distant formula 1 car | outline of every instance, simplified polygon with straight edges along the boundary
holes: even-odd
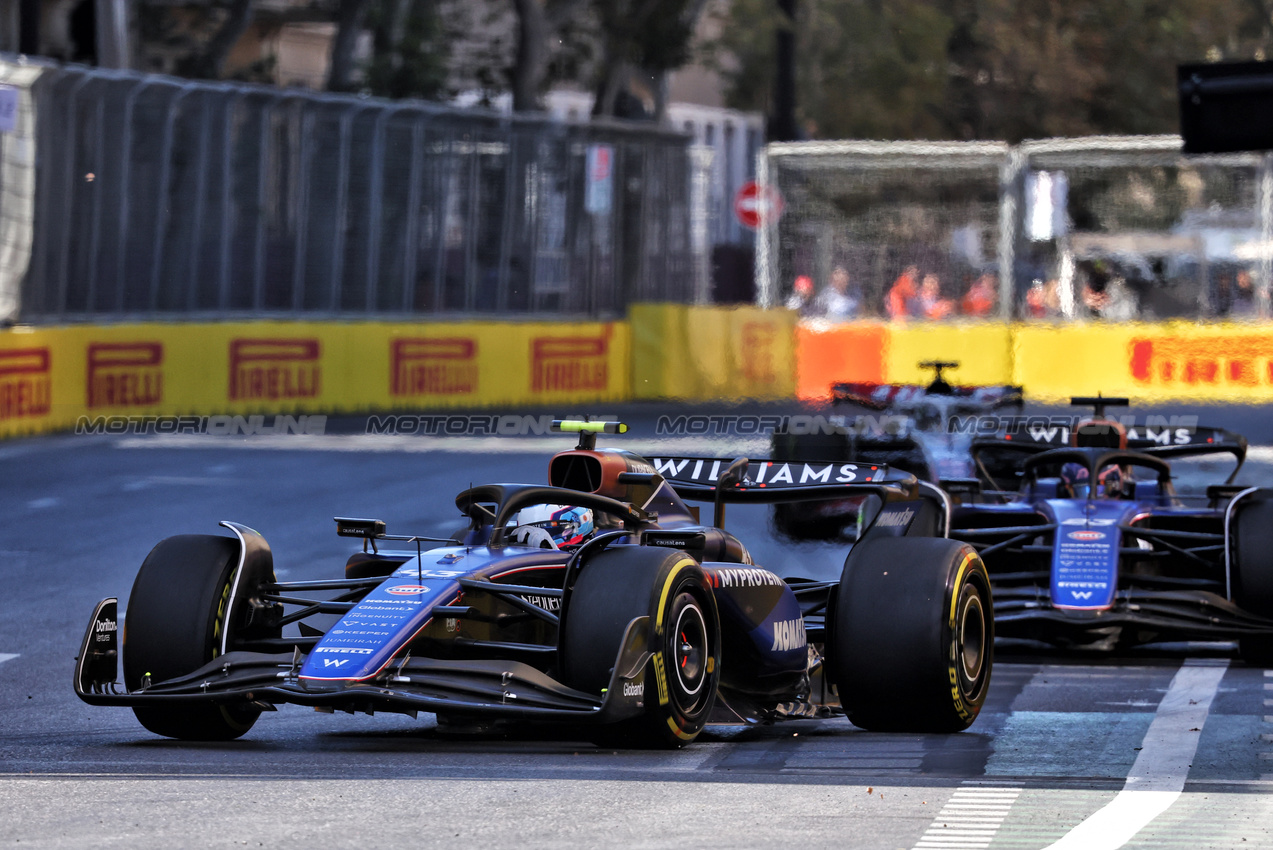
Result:
[[[1033,639],[1063,646],[1128,647],[1165,640],[1238,640],[1243,657],[1256,664],[1273,664],[1273,489],[1232,485],[1237,467],[1224,483],[1208,487],[1205,496],[1191,497],[1175,493],[1168,458],[1228,453],[1241,465],[1248,445],[1241,436],[1217,428],[1130,428],[1103,416],[1106,406],[1126,406],[1126,398],[1074,398],[1073,404],[1096,407],[1096,416],[1074,427],[1011,433],[973,441],[974,462],[992,453],[1001,467],[1013,455],[1020,476],[1011,480],[1014,490],[983,492],[979,501],[966,501],[954,509],[950,537],[973,544],[985,560],[993,583],[996,626],[999,636]]]
[[[278,581],[265,538],[244,524],[222,522],[235,536],[184,535],[163,540],[147,556],[134,583],[120,640],[114,597],[98,603],[84,637],[74,675],[75,692],[90,705],[130,706],[148,731],[180,739],[233,739],[245,733],[262,713],[286,702],[345,712],[436,712],[440,722],[461,724],[507,719],[568,723],[610,743],[675,746],[693,741],[709,719],[738,724],[842,714],[867,729],[954,732],[971,725],[985,699],[992,666],[993,628],[989,579],[972,547],[939,536],[949,521],[945,504],[922,493],[914,476],[875,465],[801,464],[705,458],[643,458],[625,451],[595,448],[595,434],[623,432],[620,423],[563,421],[557,429],[580,433],[579,446],[556,454],[549,464],[549,485],[491,484],[470,488],[455,498],[470,527],[461,541],[390,535],[378,519],[336,519],[338,535],[364,539],[340,576],[314,581]],[[840,581],[784,580],[753,562],[743,542],[722,528],[726,505],[841,494],[873,499],[881,508],[847,558]],[[715,525],[703,525],[685,499],[715,502]],[[124,684],[116,682],[121,647]]]
[[[972,461],[971,446],[979,431],[975,423],[965,422],[1010,407],[1020,411],[1023,405],[1022,387],[1014,385],[986,386],[952,386],[942,373],[960,365],[953,361],[924,361],[918,366],[934,370],[934,378],[927,386],[866,383],[839,383],[832,385],[832,399],[835,404],[852,404],[883,413],[882,418],[860,417],[854,422],[846,418],[836,433],[776,434],[773,439],[773,456],[778,459],[798,461],[838,461],[885,465],[910,472],[924,482],[944,485],[951,491],[976,485],[977,472]],[[778,530],[796,539],[835,539],[857,520],[858,504],[842,500],[838,502],[809,502],[775,505],[774,518]]]

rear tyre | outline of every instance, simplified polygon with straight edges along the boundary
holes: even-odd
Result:
[[[238,612],[229,610],[230,596],[239,560],[239,543],[236,539],[209,535],[184,535],[164,539],[152,550],[143,563],[130,593],[123,638],[124,683],[131,692],[141,688],[147,676],[152,684],[191,673],[219,655],[225,630],[233,632]],[[250,730],[261,711],[248,705],[190,704],[133,707],[140,724],[155,734],[186,740],[233,740]],[[272,568],[267,576],[247,577],[258,583],[273,580]],[[250,590],[241,584],[237,597],[245,598]]]
[[[880,538],[859,543],[848,556],[831,617],[827,664],[851,723],[873,731],[958,732],[972,724],[985,701],[993,659],[993,621],[990,584],[985,567],[971,546],[942,538]]]
[[[651,658],[646,666],[643,714],[616,726],[599,730],[598,739],[606,744],[645,747],[680,747],[694,740],[704,726],[713,705],[719,680],[720,660],[719,620],[714,598],[701,567],[683,552],[640,546],[621,546],[607,549],[588,561],[581,571],[563,613],[561,650],[565,680],[574,688],[596,694],[609,686],[626,627],[636,617],[649,616]]]
[[[1234,557],[1230,561],[1233,602],[1245,611],[1273,621],[1273,491],[1260,491],[1243,500],[1236,508],[1232,523],[1234,538],[1231,542]],[[1241,658],[1252,666],[1273,667],[1273,636],[1242,637],[1239,642]]]

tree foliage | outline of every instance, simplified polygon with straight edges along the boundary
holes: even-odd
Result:
[[[800,0],[796,26],[798,110],[809,135],[822,138],[1019,139],[1102,133],[1168,133],[1177,130],[1175,67],[1178,62],[1225,58],[1260,58],[1273,49],[1273,0],[850,0]],[[775,28],[781,25],[774,0],[733,0],[718,48],[737,60],[721,66],[729,80],[728,102],[738,108],[768,110],[772,95]]]

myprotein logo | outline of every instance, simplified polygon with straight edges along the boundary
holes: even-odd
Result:
[[[317,397],[321,391],[320,341],[316,339],[235,339],[230,342],[229,367],[229,400],[285,400]]]
[[[1133,340],[1130,349],[1130,371],[1135,381],[1166,387],[1250,387],[1273,384],[1273,340],[1262,334],[1244,334],[1224,337],[1167,337]]]
[[[740,366],[743,378],[752,384],[773,384],[777,378],[774,367],[777,338],[777,329],[771,324],[760,322],[750,322],[742,325],[741,336]]]
[[[163,401],[163,372],[164,348],[161,342],[132,342],[128,343],[90,343],[87,350],[87,405],[90,409],[101,407],[141,407],[159,404]]]
[[[533,392],[591,391],[604,391],[609,385],[608,358],[611,329],[608,325],[600,336],[536,337],[531,340],[531,388]]]
[[[39,417],[50,413],[52,384],[50,351],[45,347],[0,350],[0,421]]]
[[[413,338],[394,340],[391,344],[391,362],[390,393],[395,396],[449,395],[471,394],[478,390],[477,341],[471,338]]]

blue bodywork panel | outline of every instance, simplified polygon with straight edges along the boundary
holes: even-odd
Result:
[[[1117,588],[1121,539],[1120,525],[1128,523],[1142,508],[1138,503],[1110,500],[1049,499],[1041,505],[1043,512],[1057,523],[1051,566],[1050,593],[1052,604],[1058,608],[1085,610],[1101,610],[1112,605]]]

